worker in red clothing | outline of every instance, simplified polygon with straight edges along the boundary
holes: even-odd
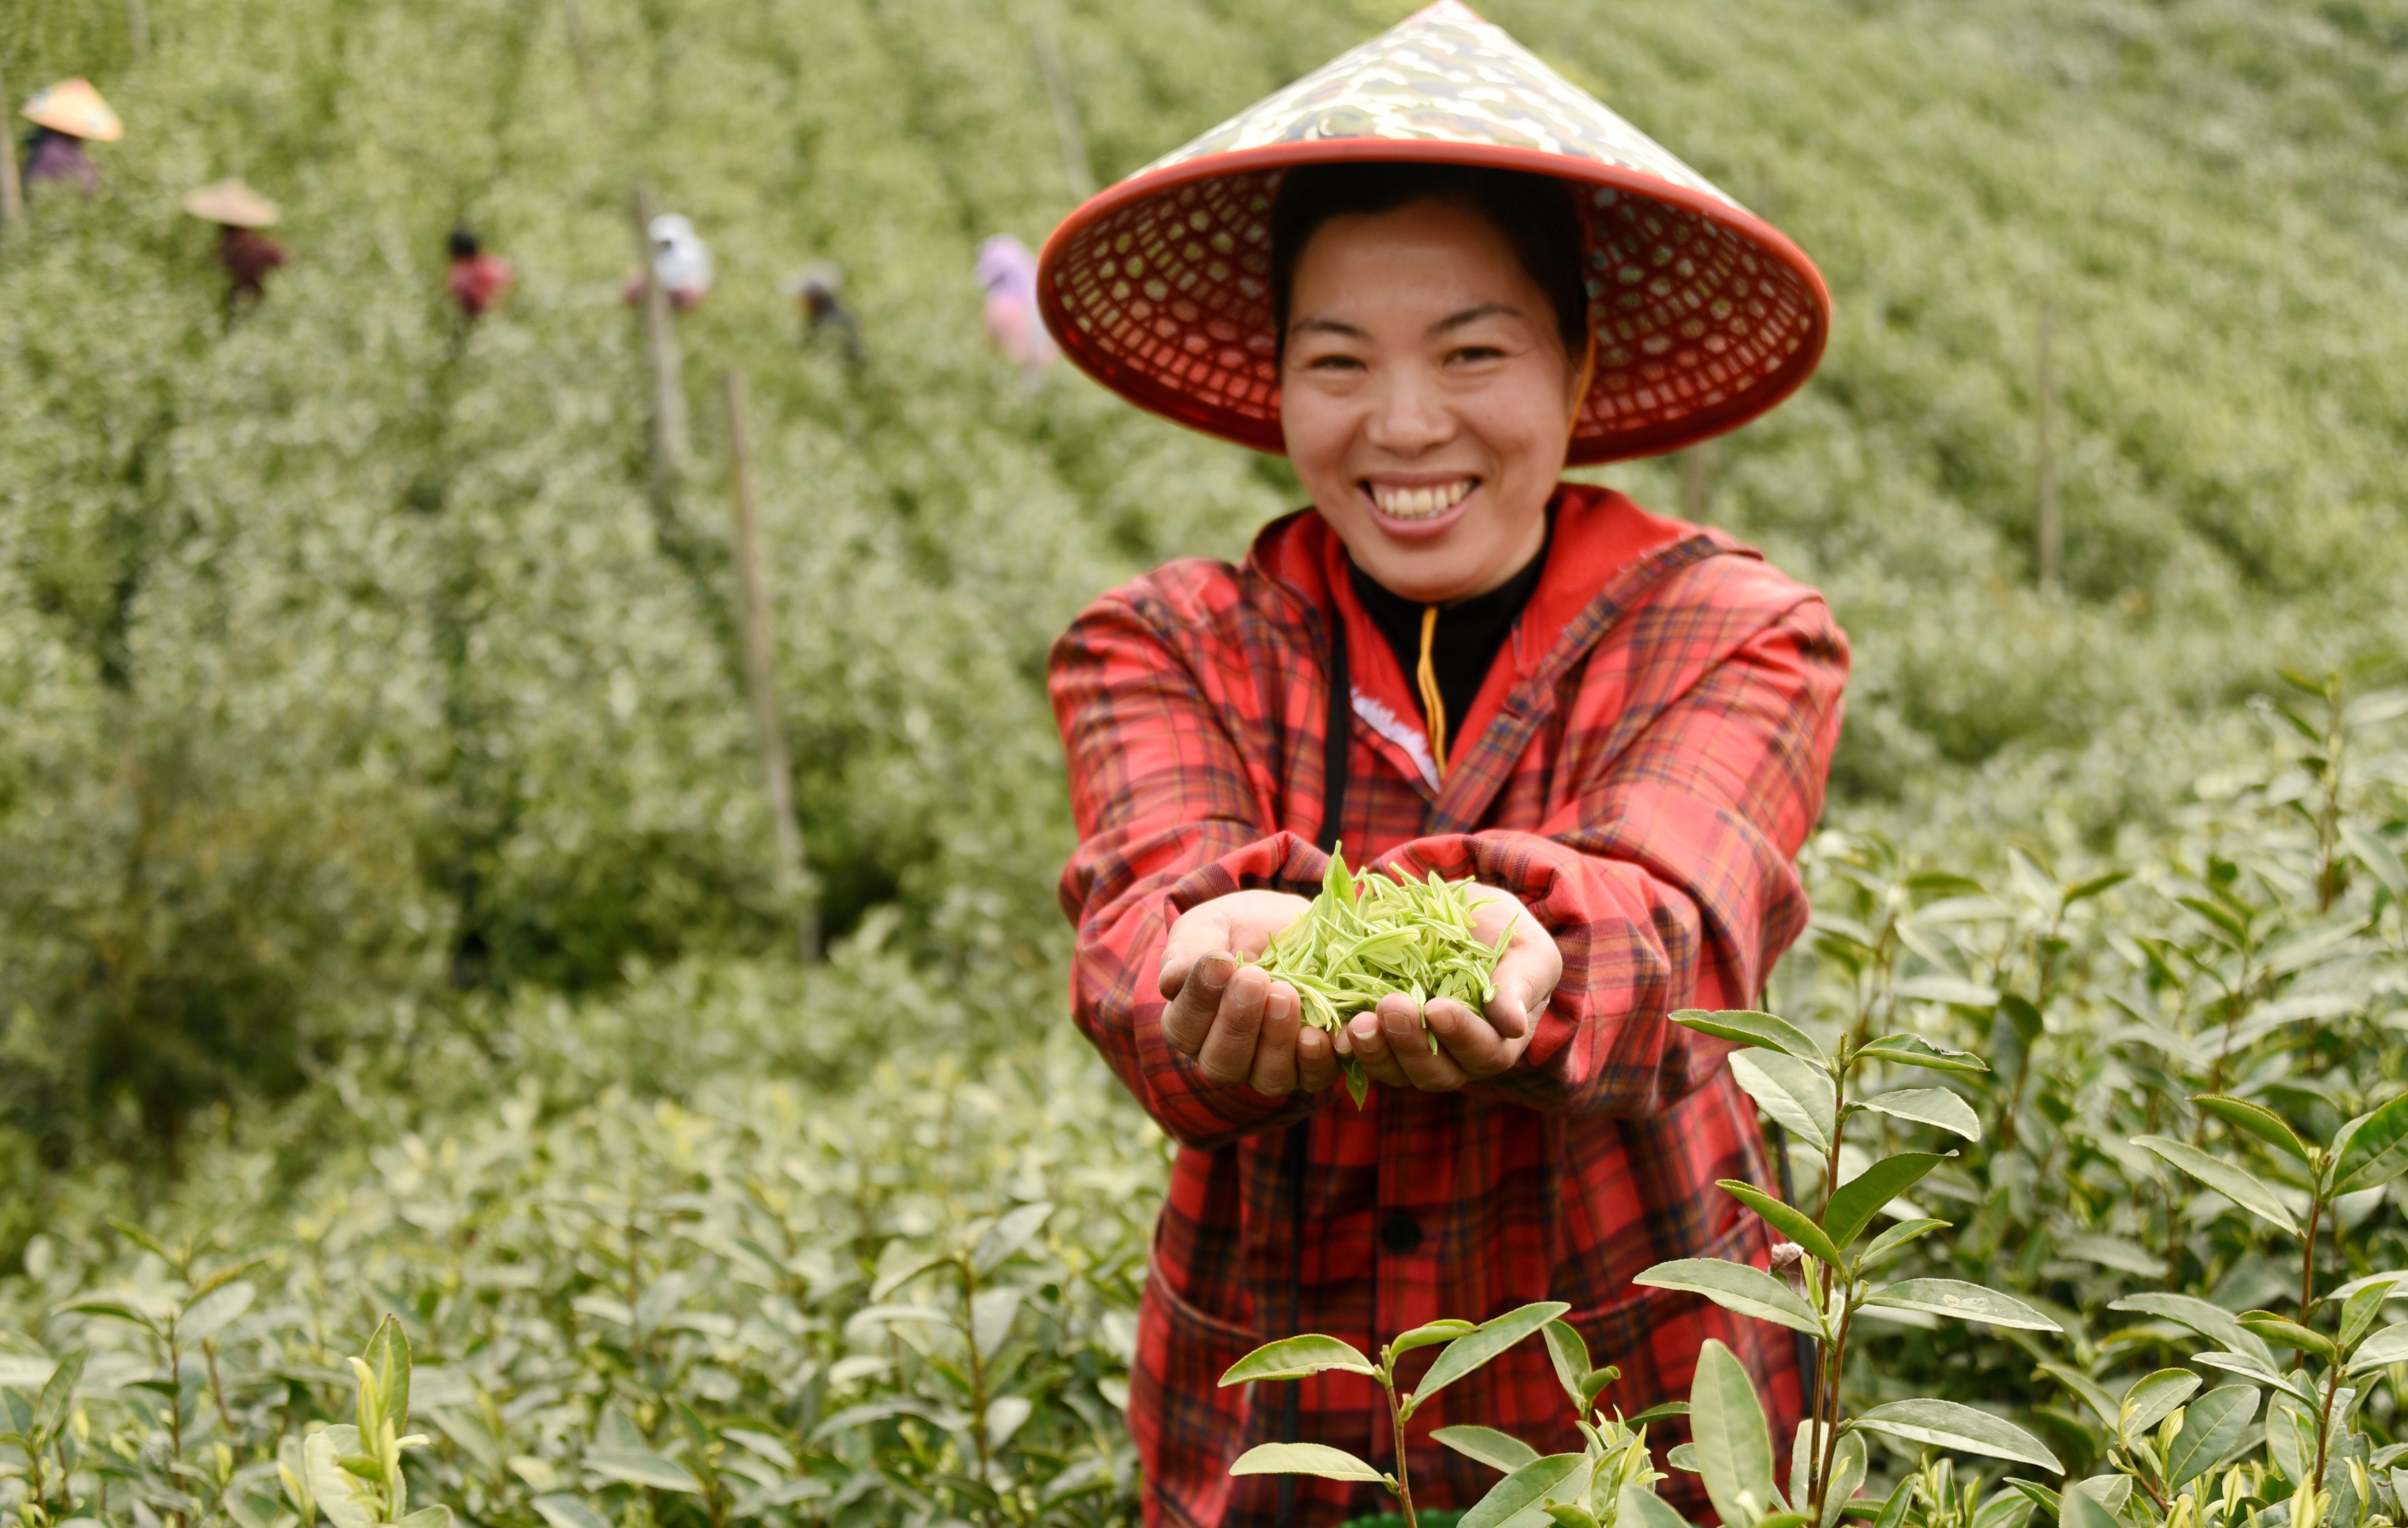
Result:
[[[231,309],[255,303],[264,295],[265,276],[288,263],[284,249],[264,232],[280,219],[277,205],[252,192],[239,178],[231,178],[188,193],[181,203],[187,212],[220,226],[218,257],[230,280],[227,301]]]
[[[446,287],[466,319],[473,321],[487,313],[514,284],[514,270],[507,259],[483,251],[475,234],[464,227],[454,229],[448,237],[450,263],[446,276]]]
[[[1074,928],[1073,1017],[1178,1147],[1140,1314],[1128,1400],[1152,1525],[1322,1528],[1384,1507],[1375,1485],[1226,1472],[1243,1449],[1279,1438],[1334,1445],[1395,1472],[1400,1445],[1369,1379],[1329,1371],[1296,1385],[1217,1387],[1227,1365],[1261,1342],[1297,1331],[1329,1333],[1366,1351],[1418,1324],[1564,1300],[1625,1413],[1686,1395],[1702,1340],[1725,1341],[1755,1375],[1784,1448],[1802,1410],[1792,1334],[1631,1279],[1669,1258],[1770,1259],[1767,1227],[1713,1184],[1771,1176],[1754,1110],[1725,1065],[1728,1048],[1667,1021],[1674,1008],[1748,1007],[1808,916],[1793,857],[1819,815],[1841,713],[1848,648],[1822,599],[1720,532],[1649,514],[1617,492],[1560,481],[1564,467],[1670,450],[1733,428],[1776,405],[1813,371],[1830,322],[1821,278],[1787,239],[1454,0],[1444,0],[1081,207],[1048,240],[1036,283],[1051,334],[1076,364],[1142,407],[1291,461],[1312,506],[1266,526],[1243,564],[1178,561],[1097,600],[1055,646],[1049,671],[1080,841],[1060,886]],[[1484,1007],[1394,995],[1333,1035],[1301,1025],[1296,992],[1245,962],[1305,909],[1339,841],[1354,863],[1474,881],[1483,936],[1511,936]],[[1453,1385],[1414,1414],[1403,1443],[1420,1507],[1468,1507],[1498,1477],[1429,1437],[1450,1422],[1496,1426],[1545,1453],[1581,1447],[1543,1346],[1530,1342]],[[1329,1084],[1351,1054],[1376,1083],[1361,1108]],[[1695,1511],[1693,1478],[1664,1489]]]

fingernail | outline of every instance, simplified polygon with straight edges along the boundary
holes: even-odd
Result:
[[[1225,987],[1235,972],[1235,961],[1227,954],[1214,953],[1204,956],[1197,964],[1197,976],[1209,988]]]
[[[1350,1026],[1351,1032],[1357,1040],[1368,1042],[1378,1036],[1380,1027],[1379,1021],[1370,1014],[1356,1017]]]
[[[1297,1006],[1295,996],[1284,990],[1274,989],[1268,1002],[1268,1012],[1273,1020],[1283,1022],[1294,1017]]]

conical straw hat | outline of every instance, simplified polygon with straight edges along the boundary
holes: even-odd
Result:
[[[197,217],[224,225],[246,228],[265,228],[277,222],[280,214],[276,205],[252,192],[239,178],[230,178],[186,193],[181,204],[185,210]]]
[[[1569,460],[1593,464],[1670,450],[1735,428],[1777,405],[1811,375],[1828,340],[1831,305],[1818,271],[1788,239],[1456,0],[1441,0],[1089,200],[1057,228],[1041,255],[1039,291],[1047,323],[1065,352],[1097,380],[1145,408],[1264,452],[1283,452],[1268,226],[1274,195],[1288,166],[1335,161],[1412,161],[1473,164],[1545,173],[1570,182],[1586,226],[1590,319],[1598,349],[1590,390],[1576,421]]]
[[[21,115],[39,125],[78,138],[104,142],[115,141],[122,136],[122,122],[89,81],[78,76],[59,82],[33,95]]]

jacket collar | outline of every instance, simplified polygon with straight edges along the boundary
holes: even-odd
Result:
[[[1618,491],[1566,482],[1558,487],[1555,528],[1538,586],[1456,735],[1452,758],[1465,759],[1516,691],[1542,670],[1559,672],[1595,644],[1610,623],[1581,620],[1635,564],[1691,537],[1711,536],[1727,548],[1727,540],[1683,521],[1649,514]],[[1435,800],[1443,784],[1426,740],[1416,691],[1350,587],[1344,544],[1317,511],[1307,509],[1274,521],[1256,537],[1247,565],[1302,604],[1326,647],[1326,633],[1318,628],[1334,612],[1346,622],[1354,714],[1395,764]]]

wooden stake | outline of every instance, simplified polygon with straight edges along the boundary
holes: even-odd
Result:
[[[2034,560],[2037,586],[2044,595],[2055,597],[2060,593],[2063,547],[2062,509],[2056,453],[2055,389],[2052,354],[2055,310],[2053,303],[2043,302],[2039,312],[2036,350],[2037,499],[2034,527]]]
[[[23,200],[14,146],[6,133],[0,133],[0,234],[13,233],[22,215]],[[8,93],[4,78],[0,78],[0,111],[14,106],[14,97]]]
[[[1083,135],[1065,71],[1053,34],[1042,21],[1031,22],[1038,58],[1051,103],[1068,184],[1074,197],[1082,203],[1095,193],[1095,181]]]
[[[566,29],[585,105],[597,124],[604,123],[607,120],[595,78],[590,48],[578,0],[562,0]]]
[[[642,264],[643,319],[650,387],[650,428],[652,499],[655,518],[666,527],[675,524],[680,471],[686,453],[688,437],[681,378],[681,362],[668,294],[656,279],[650,228],[653,213],[648,189],[640,180],[634,189],[634,205],[638,248]]]
[[[774,836],[780,896],[796,914],[798,953],[807,963],[817,959],[818,921],[806,889],[802,840],[793,795],[791,765],[774,686],[774,651],[759,540],[749,447],[748,409],[741,377],[731,367],[722,377],[729,435],[730,474],[746,681]]]
[[[150,36],[146,0],[125,0],[129,45],[132,57],[137,61],[146,60],[150,54]]]
[[[1711,471],[1710,444],[1701,443],[1681,451],[1680,505],[1683,518],[1694,523],[1702,523],[1707,517],[1711,499]]]

